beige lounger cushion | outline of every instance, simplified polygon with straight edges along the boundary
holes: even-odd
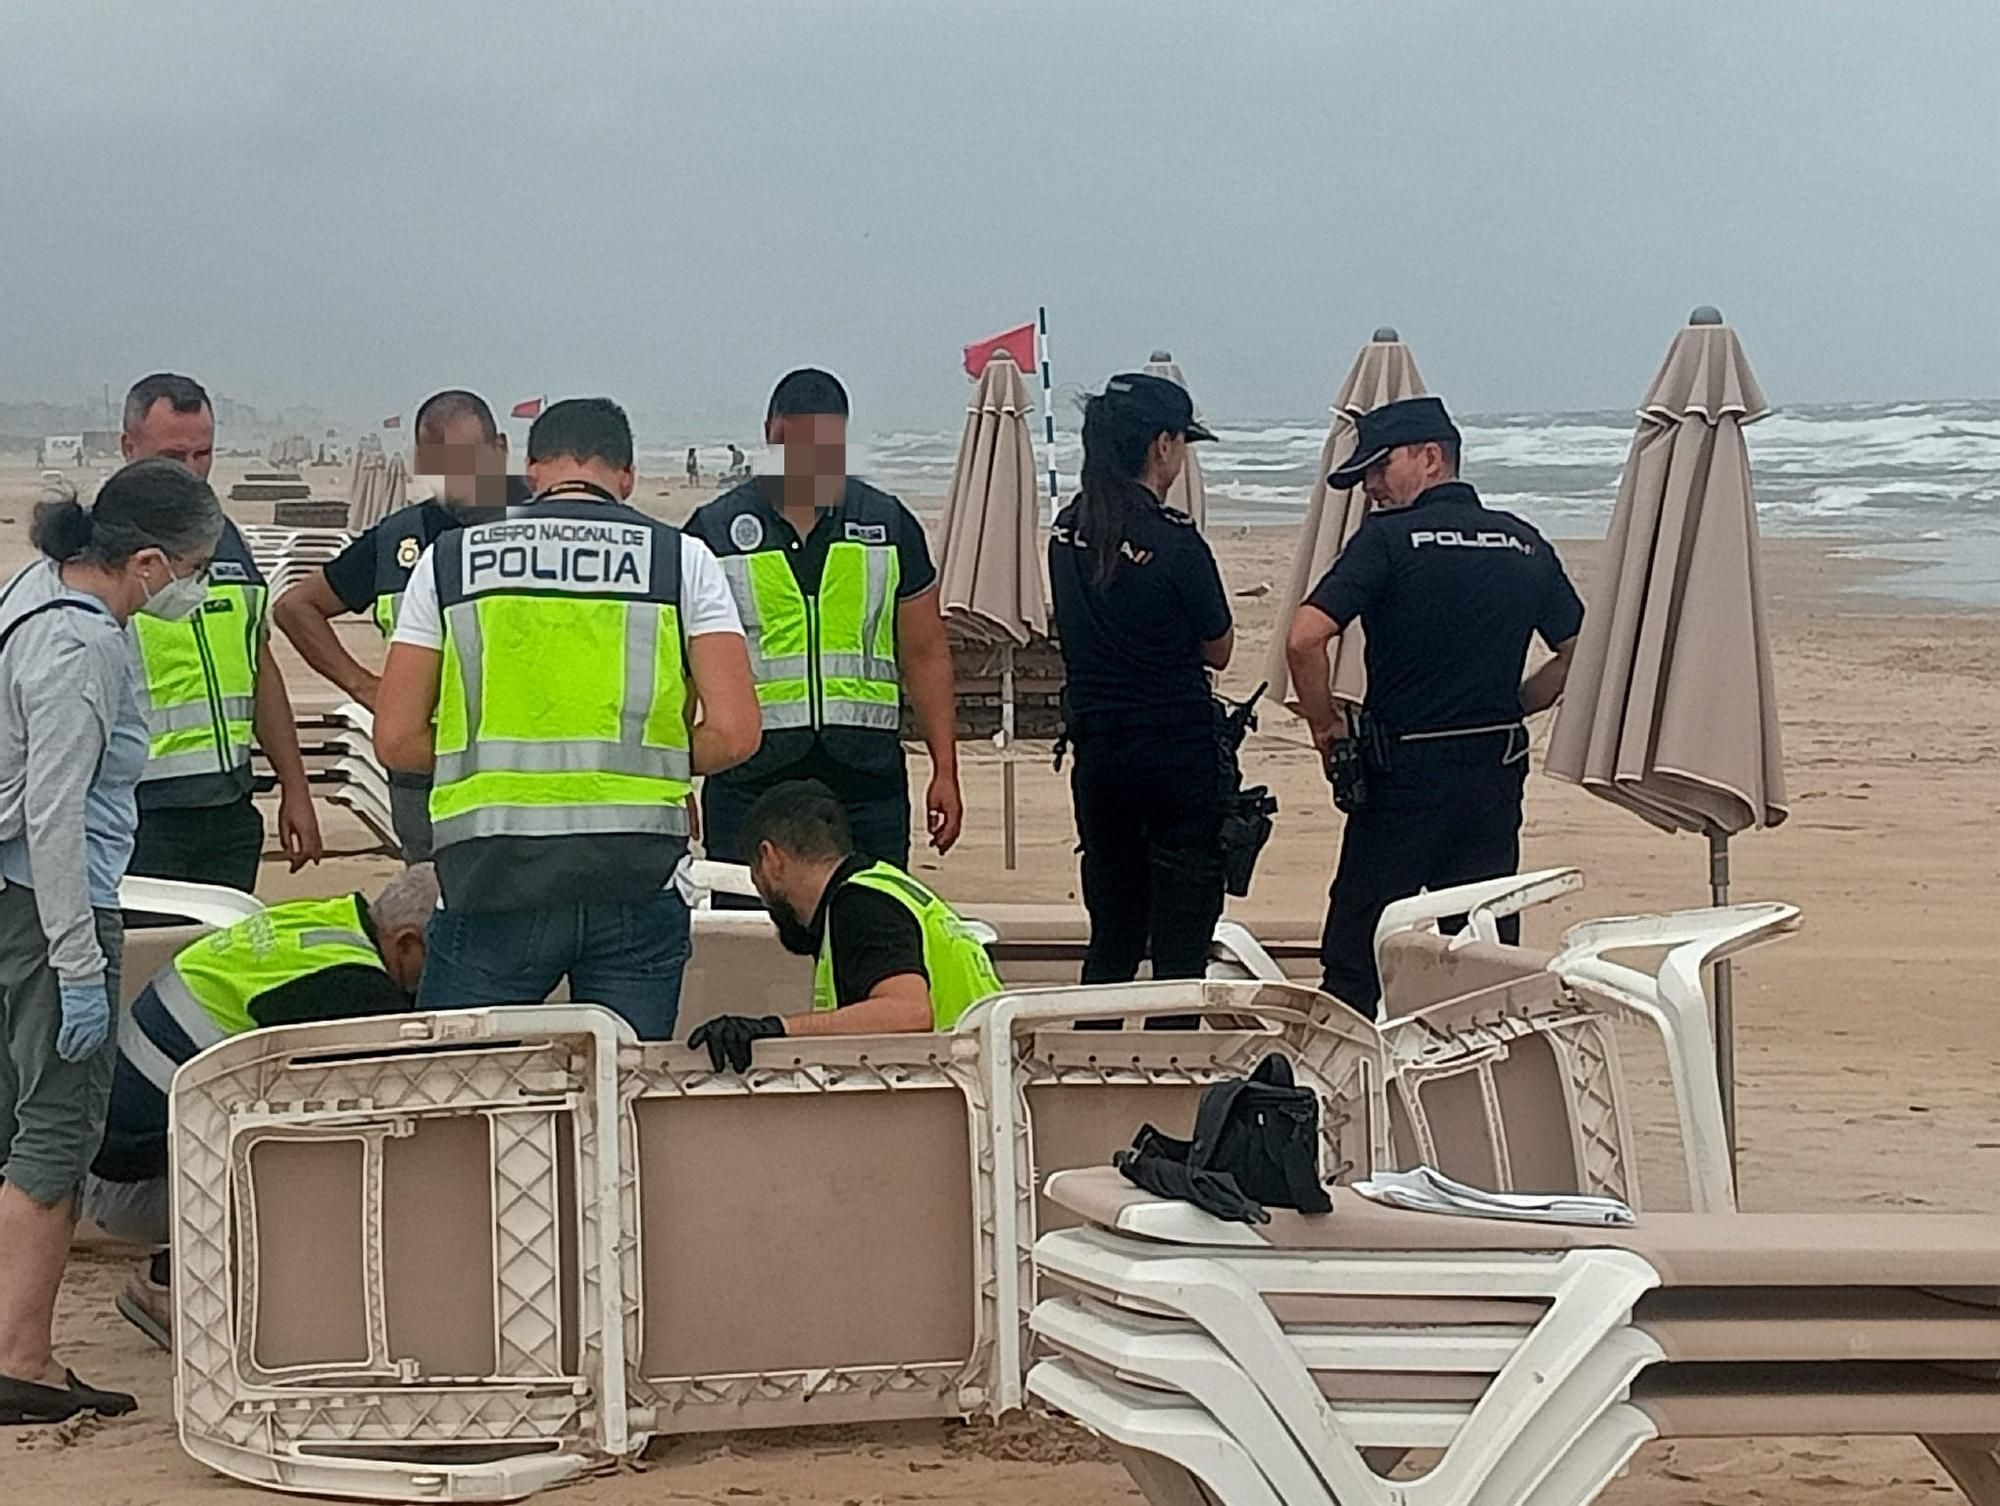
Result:
[[[1686,1365],[1653,1367],[1635,1382],[1631,1401],[1653,1421],[1662,1438],[1943,1435],[1990,1435],[2000,1430],[2000,1384],[1961,1378],[1924,1365],[1859,1363],[1833,1366],[1747,1365]]]
[[[1539,950],[1473,940],[1454,947],[1453,938],[1426,931],[1400,932],[1385,939],[1378,952],[1385,1017],[1402,1017],[1429,1006],[1476,991],[1528,977],[1544,972],[1553,955]]]
[[[1336,1188],[1332,1214],[1315,1217],[1280,1210],[1253,1231],[1268,1246],[1285,1249],[1342,1251],[1549,1252],[1596,1248],[1628,1249],[1642,1256],[1671,1286],[1986,1286],[2000,1278],[2000,1216],[1885,1213],[1791,1214],[1650,1214],[1630,1229],[1604,1229],[1453,1217],[1386,1208],[1344,1188]],[[1142,1209],[1161,1203],[1108,1167],[1059,1174],[1044,1187],[1051,1199],[1104,1227],[1144,1237]]]

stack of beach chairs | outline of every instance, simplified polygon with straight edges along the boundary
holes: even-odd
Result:
[[[1773,1217],[1735,1213],[1727,1153],[1698,1127],[1717,1100],[1700,980],[1714,961],[1791,931],[1790,906],[1745,906],[1575,927],[1553,954],[1499,944],[1497,918],[1576,887],[1569,870],[1427,896],[1390,912],[1378,938],[1391,1018],[1379,1028],[1239,948],[1224,980],[1024,989],[1015,981],[945,1034],[768,1041],[747,1075],[713,1073],[704,1053],[638,1040],[610,1013],[575,1005],[465,1011],[264,1030],[224,1041],[182,1070],[173,1088],[177,1404],[184,1446],[216,1469],[265,1486],[385,1500],[511,1499],[633,1453],[657,1435],[1002,1413],[1036,1399],[1111,1439],[1154,1506],[1583,1502],[1649,1437],[1752,1432],[1921,1432],[1978,1500],[2000,1424],[2000,1314],[2000,1220],[1918,1215]],[[1205,1086],[1244,1074],[1276,1050],[1320,1100],[1321,1173],[1338,1188],[1332,1216],[1234,1225],[1140,1192],[1103,1167],[1145,1121],[1185,1134]],[[1648,1025],[1668,1055],[1696,1214],[1641,1213],[1635,1228],[1598,1230],[1471,1220],[1378,1208],[1345,1189],[1377,1168],[1440,1161],[1491,1186],[1641,1195],[1616,1028]],[[747,927],[726,975],[690,975],[683,1020],[763,1005]],[[1666,955],[1650,972],[1619,961],[1642,936]],[[1145,1031],[1146,1016],[1190,1014],[1201,1028]],[[1435,919],[1468,911],[1467,931],[1443,937]],[[754,1302],[717,1301],[717,1273]],[[983,914],[1004,953],[1010,917]],[[1112,1016],[1125,1030],[1075,1030]]]
[[[261,573],[265,576],[271,599],[275,599],[297,581],[317,572],[351,543],[353,535],[338,526],[295,527],[241,523],[240,530]],[[340,509],[340,516],[345,517],[345,504],[326,504]]]
[[[387,773],[374,752],[372,713],[358,703],[349,701],[330,707],[296,709],[295,719],[308,781],[314,793],[352,812],[373,839],[376,850],[393,855],[402,850],[393,826]],[[263,793],[276,787],[276,776],[260,746],[253,751],[254,788]]]

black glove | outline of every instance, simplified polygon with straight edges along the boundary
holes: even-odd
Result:
[[[726,1067],[739,1073],[747,1072],[751,1064],[753,1043],[758,1040],[784,1036],[787,1032],[783,1019],[776,1016],[753,1017],[740,1015],[722,1015],[706,1021],[691,1032],[687,1044],[692,1048],[707,1048],[713,1070],[720,1072]]]

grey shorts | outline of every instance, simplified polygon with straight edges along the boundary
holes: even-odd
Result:
[[[56,1052],[61,1000],[32,890],[12,884],[0,889],[0,1178],[43,1206],[52,1207],[79,1191],[103,1136],[116,1054],[116,1019],[103,1047],[83,1062],[65,1062]],[[108,962],[107,988],[116,1004],[124,927],[117,910],[96,910],[96,935]]]
[[[140,1182],[110,1182],[92,1174],[86,1178],[79,1212],[115,1238],[142,1245],[166,1245],[171,1242],[169,1182],[166,1176]]]

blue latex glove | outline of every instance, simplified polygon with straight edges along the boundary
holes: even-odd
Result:
[[[59,982],[61,1021],[57,1038],[57,1053],[64,1061],[75,1062],[84,1060],[103,1046],[109,1035],[111,1011],[106,984],[102,980],[92,983]]]

